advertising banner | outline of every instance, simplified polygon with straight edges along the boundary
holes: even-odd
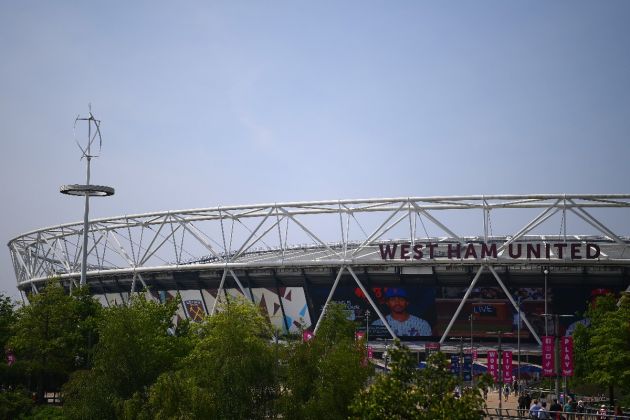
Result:
[[[488,372],[493,378],[495,382],[498,382],[499,378],[498,373],[498,352],[493,350],[492,351],[488,351],[487,358],[487,364]]]
[[[512,379],[513,357],[512,351],[502,351],[502,365],[503,383],[512,383]]]
[[[573,341],[572,337],[561,337],[561,360],[562,376],[573,376],[574,372],[573,353]]]
[[[542,370],[543,376],[555,376],[554,353],[554,336],[542,336]]]
[[[368,345],[367,352],[368,359],[373,359],[373,349],[370,345],[369,347]]]
[[[496,331],[511,332],[513,337],[519,336],[524,340],[533,340],[533,336],[521,318],[520,327],[518,313],[503,290],[497,286],[486,286],[473,288],[459,315],[449,331],[450,336],[457,336],[476,337],[482,340],[488,339],[489,332]],[[444,286],[439,289],[435,300],[436,314],[436,320],[434,331],[437,335],[443,334],[467,291],[467,287],[455,286]],[[544,330],[544,322],[531,314],[544,312],[544,290],[540,288],[519,287],[510,289],[510,294],[515,301],[521,302],[520,309],[525,314],[535,331],[539,334]],[[553,302],[553,297],[549,292],[548,296],[548,303]]]
[[[403,287],[386,287],[376,286],[368,289],[371,298],[379,308],[389,326],[398,337],[407,341],[421,340],[425,337],[434,336],[433,327],[435,320],[435,288],[412,285],[407,285]],[[374,312],[362,290],[358,286],[339,285],[333,295],[332,301],[341,304],[345,307],[348,319],[355,321],[365,332],[365,325],[369,325],[369,339],[387,339],[391,337],[383,321]],[[311,289],[314,304],[320,315],[331,288],[318,286]]]

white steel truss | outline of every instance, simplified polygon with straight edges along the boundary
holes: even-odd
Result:
[[[248,293],[234,270],[246,269],[294,267],[327,267],[338,271],[323,309],[324,315],[344,271],[349,274],[362,291],[392,337],[396,336],[352,267],[424,265],[428,267],[462,265],[472,266],[476,273],[441,339],[445,340],[482,272],[488,270],[503,290],[516,310],[520,311],[494,267],[513,264],[566,265],[599,264],[630,267],[629,232],[616,232],[610,226],[620,223],[607,212],[630,209],[630,194],[587,195],[549,194],[400,198],[301,202],[221,207],[141,214],[92,220],[84,243],[82,221],[35,230],[12,239],[8,244],[20,292],[37,293],[40,285],[52,276],[58,276],[72,288],[80,278],[82,248],[87,245],[87,283],[98,283],[103,276],[117,275],[132,278],[131,293],[140,292],[137,281],[146,289],[145,274],[167,271],[214,271],[221,274],[217,297],[209,313],[214,314],[228,275],[244,295],[253,301],[251,287]],[[452,244],[470,250],[471,244],[496,247],[496,256],[469,258],[446,258],[384,259],[382,246],[395,243],[408,244],[412,250],[418,244]],[[600,251],[596,260],[557,258],[554,251],[543,257],[510,259],[506,251],[523,242],[546,244],[552,243],[577,244],[597,243]],[[508,224],[500,227],[496,215],[506,211]],[[521,317],[537,341],[539,337],[521,311]],[[560,227],[552,225],[553,216],[561,214]],[[551,235],[536,233],[536,229],[560,233]],[[461,232],[462,221],[473,233]],[[477,226],[479,212],[484,223]],[[625,212],[620,219],[629,220]],[[572,214],[575,220],[566,222]]]
[[[518,195],[435,197],[324,201],[265,204],[161,212],[92,220],[89,224],[87,272],[88,279],[108,274],[129,274],[160,271],[168,268],[180,270],[207,268],[219,270],[252,267],[315,266],[337,267],[370,264],[392,264],[376,257],[378,244],[384,241],[385,235],[413,245],[417,242],[497,243],[498,258],[484,264],[500,263],[506,248],[518,241],[534,237],[533,231],[547,223],[556,214],[562,212],[560,235],[546,235],[544,240],[585,241],[597,236],[602,245],[602,259],[611,264],[628,264],[630,256],[627,232],[614,232],[607,221],[592,212],[616,208],[630,208],[630,195],[622,194],[597,195],[567,195]],[[78,278],[81,268],[82,238],[82,223],[78,222],[45,228],[23,234],[8,243],[19,289],[26,290],[52,276],[73,279]],[[540,213],[511,235],[514,226],[507,227],[502,235],[493,235],[490,215],[500,211],[514,211],[513,223],[517,223],[522,211],[529,210]],[[466,225],[475,233],[466,235],[449,225],[452,221],[438,216],[449,211],[458,218],[471,221]],[[581,230],[586,226],[595,233],[590,235],[577,235],[582,232],[567,233],[567,217],[572,214]],[[478,211],[483,214],[483,225],[475,228],[477,217],[471,214]],[[429,264],[454,263],[437,260],[416,262]],[[418,220],[422,225],[425,236],[418,235]],[[481,262],[459,260],[467,265]],[[557,231],[555,227],[544,232]]]

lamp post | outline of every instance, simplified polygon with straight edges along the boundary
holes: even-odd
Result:
[[[370,313],[369,309],[366,309],[365,313],[366,323],[366,349],[369,345],[369,319]]]
[[[521,298],[519,295],[517,302],[517,348],[517,383],[515,388],[520,393],[521,369],[521,355],[520,338],[521,316]]]
[[[543,272],[544,272],[544,313],[548,315],[548,306],[547,287],[548,275],[549,271],[546,267]],[[545,317],[545,335],[548,336],[548,332],[547,319],[545,315]]]
[[[470,342],[471,364],[471,386],[474,386],[474,361],[475,363],[474,357],[473,336],[473,325],[474,315],[472,312],[469,316],[470,324]]]
[[[99,149],[102,142],[100,131],[100,121],[95,118],[91,112],[90,106],[89,116],[85,118],[77,117],[75,121],[75,128],[78,121],[86,121],[88,124],[88,139],[85,149],[77,142],[82,152],[82,158],[86,158],[86,184],[82,185],[78,184],[64,185],[59,188],[62,194],[85,197],[83,232],[81,273],[80,282],[81,287],[86,284],[88,245],[89,198],[92,196],[110,196],[114,194],[114,188],[106,186],[96,185],[90,184],[91,166],[91,159],[98,156],[92,155],[92,143],[98,139],[99,143]]]
[[[463,388],[463,361],[464,363],[463,356],[463,350],[464,338],[465,337],[462,336],[458,337],[452,337],[449,339],[454,340],[459,340],[460,344],[459,355],[459,371],[460,383],[460,387]]]

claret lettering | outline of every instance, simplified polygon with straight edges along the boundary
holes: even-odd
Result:
[[[378,244],[381,260],[431,260],[437,257],[451,259],[471,259],[475,260],[487,258],[536,259],[569,259],[573,260],[588,259],[598,259],[602,253],[598,244],[592,243],[582,243],[578,242],[566,243],[510,243],[507,247],[507,252],[502,252],[499,257],[497,243],[455,243],[441,244],[429,242],[425,243],[396,243]]]

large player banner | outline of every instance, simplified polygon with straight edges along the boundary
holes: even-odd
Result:
[[[493,350],[489,350],[487,356],[487,366],[489,374],[492,376],[495,382],[498,382],[499,377],[498,374],[498,352]]]
[[[561,358],[562,376],[573,376],[574,372],[573,355],[573,341],[572,337],[562,337],[561,342]]]
[[[502,351],[502,363],[503,383],[512,383],[513,354],[512,351]]]
[[[554,336],[542,336],[542,370],[543,376],[555,376],[554,361]]]

